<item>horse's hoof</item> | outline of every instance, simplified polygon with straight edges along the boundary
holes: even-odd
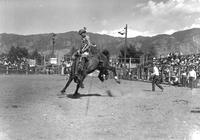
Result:
[[[65,93],[65,90],[61,90],[61,94]]]
[[[103,78],[99,78],[100,81],[103,82],[104,82],[104,79]]]
[[[79,98],[80,96],[80,94],[78,93],[76,93],[72,95],[74,99],[75,98]]]
[[[120,84],[121,83],[118,79],[117,83]]]

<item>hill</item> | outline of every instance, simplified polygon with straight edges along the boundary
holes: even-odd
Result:
[[[162,55],[166,56],[169,52],[180,52],[183,54],[191,54],[198,53],[200,49],[200,28],[194,28],[189,30],[179,31],[174,33],[170,35],[162,34],[150,37],[146,37],[140,36],[132,38],[128,38],[128,45],[131,45],[138,49],[142,50],[147,55],[151,50],[158,56]],[[44,34],[28,35],[24,35],[8,34],[4,33],[0,35],[0,53],[7,53],[12,46],[18,47],[16,46],[27,48],[30,52],[36,49],[44,54],[52,51],[52,34]],[[57,55],[62,56],[70,51],[72,47],[79,48],[81,42],[80,37],[77,32],[73,31],[69,32],[56,34],[55,52]],[[99,34],[89,33],[91,40],[101,49],[107,48],[111,53],[113,55],[118,55],[122,47],[124,47],[124,38],[108,36],[109,35],[103,35]]]

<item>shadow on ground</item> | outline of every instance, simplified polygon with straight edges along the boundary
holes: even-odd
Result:
[[[148,90],[144,89],[143,91],[148,92],[154,92],[152,90]]]
[[[76,95],[72,94],[65,95],[68,96],[66,97],[73,99],[77,99],[83,97],[97,96],[103,96],[99,94],[80,94],[80,93]]]

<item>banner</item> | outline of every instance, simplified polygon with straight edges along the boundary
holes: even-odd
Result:
[[[50,58],[50,64],[57,64],[58,63],[58,59],[56,58]]]
[[[36,65],[36,60],[32,59],[28,59],[28,63],[30,67],[35,67]]]
[[[130,68],[137,68],[137,64],[135,63],[131,63],[130,66]]]

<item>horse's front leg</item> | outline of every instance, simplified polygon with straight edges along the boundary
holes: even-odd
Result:
[[[87,75],[86,72],[84,73],[83,74],[80,78],[79,82],[79,86],[82,88],[84,88],[84,86],[83,82]]]
[[[61,94],[64,94],[65,92],[65,91],[72,81],[73,79],[71,75],[70,76],[65,86],[61,91]]]
[[[79,95],[78,91],[80,87],[80,83],[77,83],[76,89],[73,95],[75,97],[79,96]]]

